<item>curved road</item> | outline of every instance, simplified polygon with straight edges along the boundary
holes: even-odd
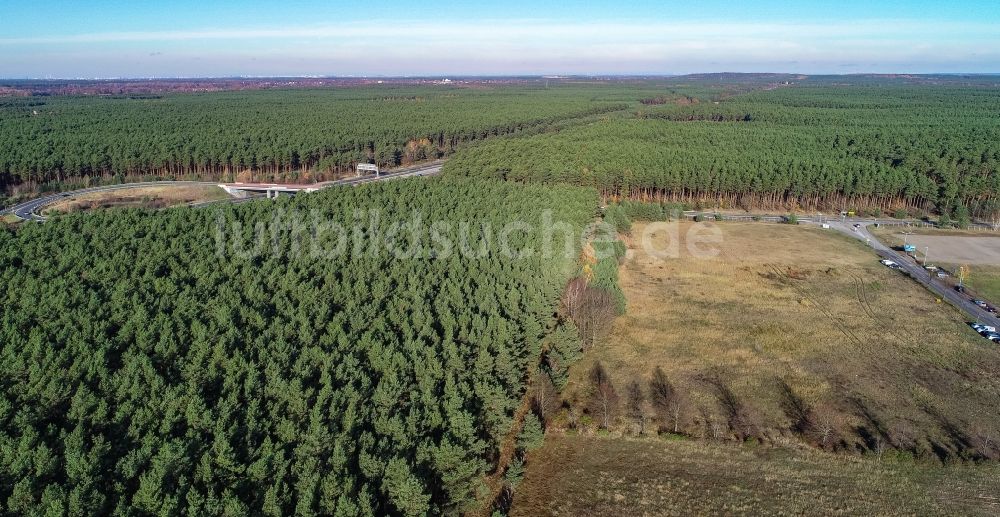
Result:
[[[222,182],[182,181],[168,181],[159,181],[130,183],[86,188],[53,194],[30,200],[13,206],[0,212],[0,215],[12,214],[23,220],[41,222],[47,218],[39,213],[44,207],[66,198],[88,193],[120,190],[148,186],[173,185],[218,185]],[[335,186],[346,186],[405,177],[434,175],[440,172],[442,162],[435,162],[430,164],[384,173],[379,176],[366,176],[326,182],[315,184],[320,188]],[[197,203],[193,206],[204,206],[221,202],[242,202],[256,197],[235,198],[218,201]]]
[[[215,185],[219,183],[188,181],[154,181],[93,187],[53,194],[27,201],[13,206],[1,213],[5,214],[10,213],[23,220],[44,221],[45,217],[39,214],[39,210],[47,206],[63,199],[87,193],[120,190],[147,186],[170,185]]]

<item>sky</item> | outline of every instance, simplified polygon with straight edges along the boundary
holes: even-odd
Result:
[[[708,72],[869,73],[1000,73],[1000,3],[996,0],[847,0],[823,2],[773,0],[593,1],[582,2],[530,0],[441,1],[191,0],[0,0],[0,78],[218,77],[223,76],[386,76],[679,74]]]

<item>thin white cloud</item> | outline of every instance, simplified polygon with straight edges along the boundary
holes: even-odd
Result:
[[[686,22],[682,21],[654,22],[565,23],[537,20],[496,20],[464,23],[438,23],[390,24],[384,23],[302,26],[275,28],[215,28],[169,31],[115,32],[0,38],[0,45],[47,45],[58,44],[219,40],[237,41],[270,39],[313,38],[333,40],[370,39],[459,40],[478,41],[517,38],[543,41],[596,38],[615,41],[624,40],[726,37],[836,38],[841,39],[867,35],[883,38],[904,37],[918,38],[942,34],[985,35],[997,34],[993,24],[970,22],[953,22],[937,23],[913,20],[867,20],[831,23],[800,23]]]
[[[568,23],[543,20],[495,20],[464,23],[354,24],[259,28],[255,27],[143,32],[123,32],[0,38],[0,75],[16,76],[257,75],[348,75],[580,73],[658,73],[779,70],[810,73],[840,71],[932,72],[937,71],[996,71],[1000,66],[1000,35],[992,24],[903,20],[866,20],[832,23],[796,23],[647,21],[591,23]]]

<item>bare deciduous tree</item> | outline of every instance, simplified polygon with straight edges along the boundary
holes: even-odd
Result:
[[[570,406],[567,411],[567,424],[570,429],[575,429],[579,428],[580,420],[580,416],[576,407]]]
[[[906,419],[898,419],[893,421],[891,426],[887,430],[887,446],[902,450],[913,450],[921,434],[920,430],[916,428]]]
[[[588,287],[584,292],[580,305],[577,324],[586,345],[593,347],[610,333],[614,321],[617,316],[614,297],[611,293],[602,289]]]
[[[887,443],[880,434],[876,434],[873,438],[873,445],[872,449],[875,453],[878,460],[880,461],[887,447]]]
[[[618,408],[618,396],[610,378],[603,366],[600,362],[596,362],[590,371],[589,376],[592,391],[591,396],[591,408],[594,413],[601,418],[603,428],[608,429]]]
[[[989,221],[990,225],[994,231],[1000,230],[1000,200],[990,200],[979,210],[985,219]]]
[[[715,388],[720,406],[728,420],[729,427],[739,438],[744,440],[756,436],[759,430],[758,415],[734,393],[730,387],[717,375],[710,375],[703,378],[706,383]]]
[[[810,434],[819,446],[824,449],[828,449],[834,445],[838,438],[838,430],[842,422],[843,417],[839,411],[828,405],[820,403],[815,406],[809,413],[809,422],[808,429]]]
[[[644,434],[645,412],[644,408],[645,398],[641,385],[638,380],[633,379],[627,386],[626,399],[626,410],[628,418],[634,421],[638,429],[638,434]]]
[[[614,320],[618,314],[614,297],[611,293],[605,290],[589,286],[585,278],[579,277],[570,281],[563,294],[562,301],[563,308],[579,329],[585,347],[593,346],[609,333]]]
[[[544,422],[547,422],[554,412],[558,409],[559,401],[559,395],[549,375],[539,369],[534,376],[531,383],[532,389],[533,402],[537,413],[541,416]]]
[[[971,438],[972,444],[980,455],[985,458],[994,459],[1000,458],[1000,437],[995,424],[987,422],[978,422],[973,425],[971,433]]]
[[[567,285],[563,293],[562,300],[563,307],[567,314],[573,317],[578,312],[580,303],[584,293],[587,288],[587,280],[582,277],[578,277],[571,280]]]
[[[720,422],[713,417],[714,416],[709,415],[708,417],[707,424],[710,434],[713,439],[720,439],[722,436],[722,426]]]
[[[671,429],[673,433],[678,433],[685,409],[686,403],[681,394],[670,382],[662,368],[657,367],[654,371],[649,384],[649,398],[660,425],[660,430]]]

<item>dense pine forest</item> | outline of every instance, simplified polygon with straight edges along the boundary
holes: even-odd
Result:
[[[764,87],[785,76],[751,76],[619,81],[539,81],[518,85],[422,86],[385,84],[342,88],[180,93],[172,91],[94,95],[54,95],[43,89],[32,96],[0,96],[0,195],[64,189],[103,182],[180,179],[309,182],[329,179],[363,161],[390,167],[449,155],[460,145],[500,135],[533,133],[555,130],[615,113],[624,114],[630,107],[676,101],[721,99]]]
[[[577,233],[595,216],[599,196],[593,189],[440,179],[398,181],[324,191],[290,199],[212,209],[113,210],[57,217],[43,224],[0,230],[0,459],[0,513],[39,514],[415,515],[453,513],[470,505],[485,473],[496,463],[499,439],[511,431],[513,413],[539,364],[555,364],[540,357],[548,334],[579,345],[573,328],[555,320],[559,300],[568,279],[579,271],[580,238],[567,251],[543,255],[542,233],[517,230],[506,234],[512,250],[539,250],[514,259],[485,238],[512,220],[538,225],[545,212]],[[380,231],[412,220],[417,213],[425,224],[394,233]],[[344,247],[327,225],[335,222],[350,230]],[[563,345],[561,358],[574,354]]]
[[[78,177],[103,175],[176,177],[186,175],[229,177],[245,171],[263,178],[292,181],[323,179],[360,161],[389,166],[435,158],[450,153],[458,144],[500,134],[506,134],[566,119],[626,108],[627,104],[604,95],[620,91],[608,88],[519,88],[463,89],[444,87],[403,87],[225,92],[219,93],[81,97],[77,96],[0,97],[0,187],[26,182],[41,183]]]
[[[626,82],[576,82],[476,88],[397,86],[311,90],[285,90],[107,96],[41,96],[0,98],[0,189],[80,183],[80,179],[196,178],[239,180],[314,181],[328,179],[362,161],[392,166],[443,157],[474,144],[445,167],[454,174],[577,183],[598,188],[605,196],[668,200],[725,207],[827,209],[990,215],[1000,211],[998,175],[1000,90],[986,79],[762,76],[722,76]]]
[[[310,181],[332,178],[362,161],[392,166],[448,156],[443,176],[329,189],[292,198],[201,208],[98,210],[0,229],[0,514],[452,515],[492,502],[499,510],[524,471],[524,452],[541,445],[546,400],[554,405],[583,349],[601,346],[629,302],[617,281],[625,244],[590,239],[583,229],[597,217],[627,235],[631,218],[661,220],[679,206],[816,210],[841,209],[912,215],[933,213],[984,217],[1000,214],[1000,88],[979,80],[836,78],[761,75],[599,82],[559,82],[497,87],[403,86],[144,95],[0,97],[0,192],[145,177]],[[607,375],[597,368],[589,377],[601,394]],[[642,406],[642,390],[629,388],[629,406]]]
[[[517,181],[565,182],[596,187],[607,197],[666,200],[726,208],[864,209],[886,213],[910,212],[970,213],[985,216],[1000,212],[1000,123],[1000,89],[988,86],[882,84],[878,85],[838,85],[825,83],[785,86],[707,102],[697,98],[648,99],[629,117],[594,122],[564,131],[525,138],[505,138],[479,144],[458,153],[444,168],[450,174],[504,178]]]

